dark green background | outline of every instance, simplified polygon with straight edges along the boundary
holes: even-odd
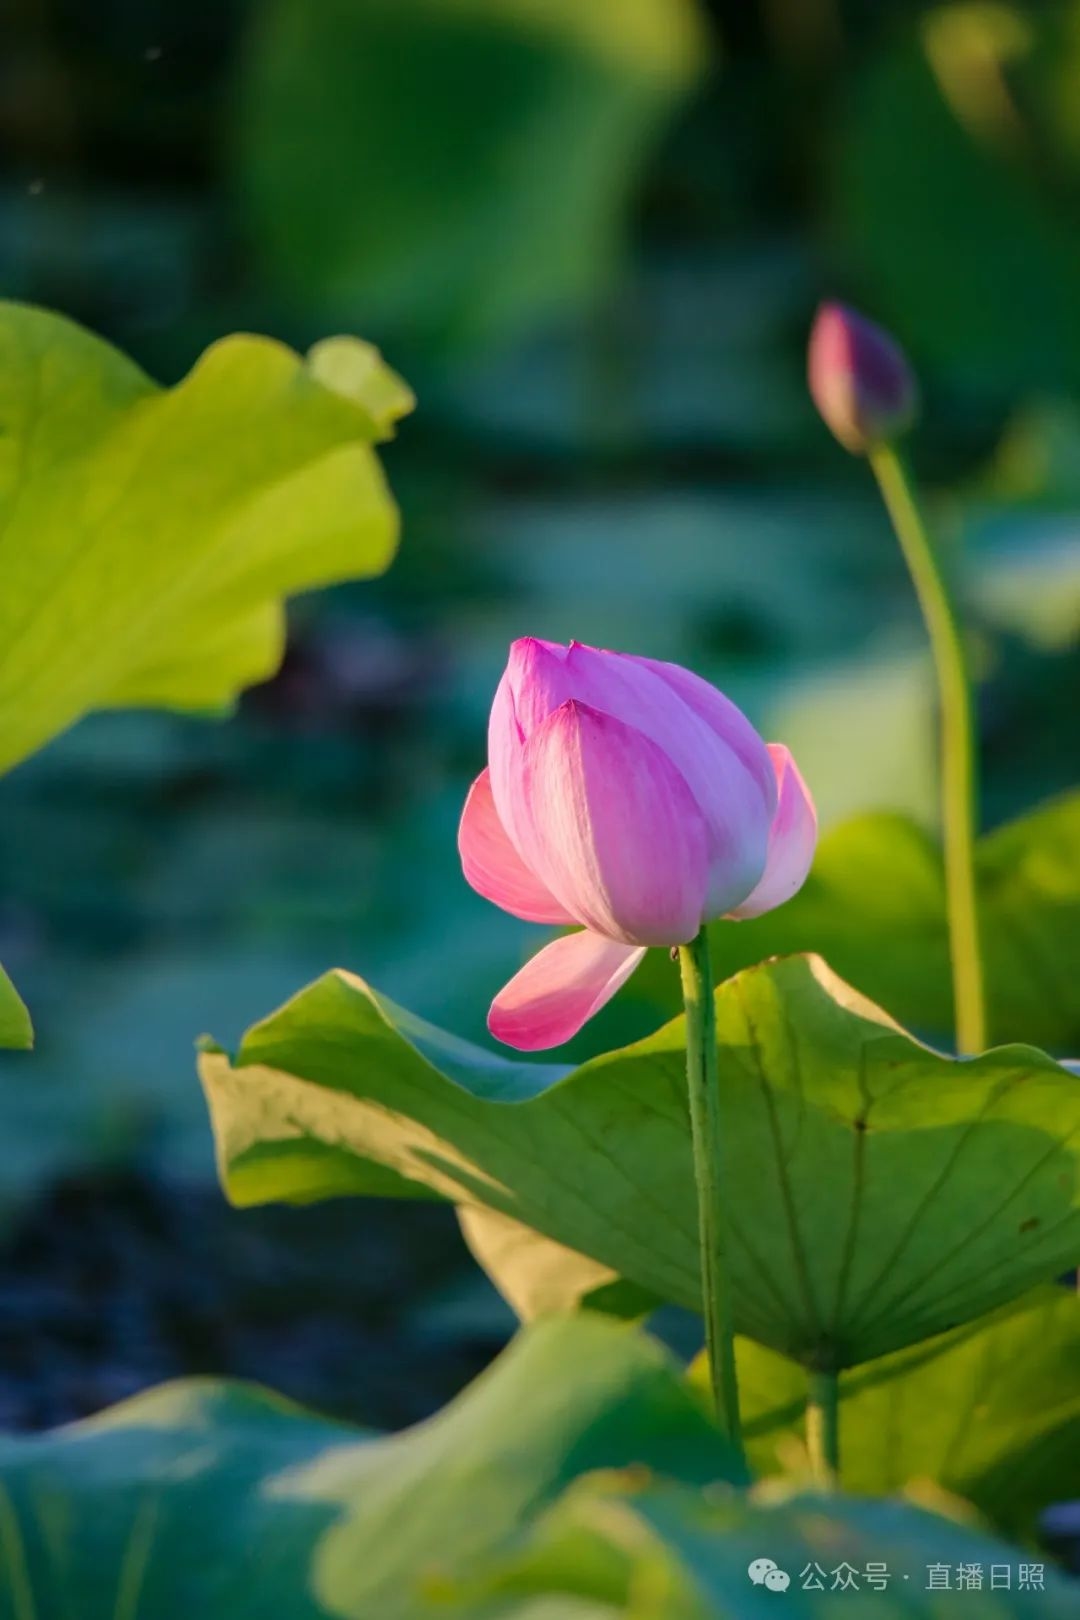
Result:
[[[988,825],[1069,784],[1080,677],[1080,300],[1080,5],[937,6],[773,0],[699,6],[701,40],[678,73],[622,53],[617,19],[600,53],[562,32],[508,22],[497,0],[277,0],[246,5],[195,0],[12,0],[0,84],[0,293],[53,306],[101,331],[168,383],[225,331],[265,330],[301,347],[335,329],[373,337],[418,390],[421,407],[386,455],[405,521],[402,555],[387,579],[295,603],[286,667],[224,724],[156,715],[95,717],[0,783],[0,956],[32,1004],[40,1046],[0,1071],[0,1309],[14,1349],[0,1377],[0,1421],[53,1423],[184,1369],[248,1373],[322,1406],[382,1424],[428,1411],[492,1351],[508,1324],[439,1212],[371,1206],[234,1215],[218,1194],[191,1044],[207,1028],[224,1041],[329,965],[349,966],[422,1015],[479,1038],[490,997],[541,937],[481,902],[462,882],[453,837],[466,786],[483,761],[486,709],[510,638],[529,632],[680,659],[713,678],[798,751],[828,823],[862,807],[901,808],[933,823],[932,745],[921,633],[903,571],[865,475],[813,416],[801,378],[806,331],[820,297],[840,294],[891,324],[917,361],[926,405],[914,457],[933,494],[943,541],[963,563],[979,655]],[[645,1033],[650,1015],[629,991],[603,1025],[605,1040]]]

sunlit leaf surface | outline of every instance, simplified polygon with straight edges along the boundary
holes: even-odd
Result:
[[[4,970],[0,967],[0,1048],[21,1049],[30,1047],[33,1042],[33,1033],[28,1011]]]
[[[1080,1261],[1080,1094],[1073,1076],[1033,1048],[1005,1047],[970,1062],[942,1057],[916,1042],[815,958],[796,957],[746,971],[719,987],[717,1001],[736,1317],[743,1333],[807,1362],[859,1363],[975,1317]],[[654,1295],[694,1308],[699,1302],[697,1231],[680,1019],[639,1044],[573,1069],[502,1058],[449,1037],[388,1004],[354,976],[333,972],[247,1034],[234,1060],[208,1049],[201,1060],[224,1185],[237,1204],[371,1192],[440,1197],[506,1215]]]
[[[0,769],[8,768],[93,708],[152,704],[187,709],[221,708],[243,687],[272,673],[282,656],[282,600],[293,591],[382,571],[397,544],[397,514],[373,447],[409,405],[408,393],[366,344],[344,337],[319,344],[307,362],[276,341],[239,335],[216,343],[177,387],[163,391],[118,351],[60,316],[13,304],[0,305],[0,650]]]
[[[888,1356],[842,1375],[840,1431],[844,1483],[851,1491],[884,1494],[927,1479],[972,1502],[1002,1530],[1019,1538],[1029,1535],[1042,1508],[1080,1495],[1080,1297],[1072,1290],[1050,1286],[1001,1311],[920,1346]],[[738,1346],[740,1385],[751,1462],[761,1474],[799,1465],[806,1386],[804,1372],[785,1358],[743,1339]],[[695,1365],[695,1377],[708,1377],[703,1367]]]

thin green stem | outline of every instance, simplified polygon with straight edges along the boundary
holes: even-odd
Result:
[[[835,1372],[811,1371],[808,1375],[809,1383],[806,1413],[806,1439],[811,1468],[814,1478],[822,1485],[829,1488],[835,1487],[839,1473],[839,1397],[838,1376]]]
[[[733,1311],[727,1254],[726,1221],[723,1200],[719,1078],[714,995],[707,933],[704,927],[693,942],[678,948],[686,1013],[687,1068],[694,1164],[698,1202],[703,1306],[710,1373],[718,1420],[738,1453],[743,1453],[734,1349]]]
[[[929,635],[939,689],[942,817],[957,1049],[962,1054],[980,1053],[986,1046],[985,1009],[974,869],[974,843],[977,819],[977,777],[975,735],[971,688],[958,615],[932,543],[908,466],[894,447],[883,445],[872,451],[869,458],[912,578]]]

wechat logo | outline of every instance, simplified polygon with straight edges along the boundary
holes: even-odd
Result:
[[[759,1557],[748,1565],[748,1577],[755,1586],[764,1586],[771,1591],[780,1592],[786,1591],[790,1584],[790,1575],[778,1567],[773,1559]]]

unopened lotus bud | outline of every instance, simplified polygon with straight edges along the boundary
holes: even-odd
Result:
[[[810,392],[823,419],[840,443],[854,454],[866,454],[880,444],[897,440],[912,424],[918,408],[918,387],[904,351],[883,328],[841,304],[828,302],[820,307],[811,333],[808,356],[808,377]]]

